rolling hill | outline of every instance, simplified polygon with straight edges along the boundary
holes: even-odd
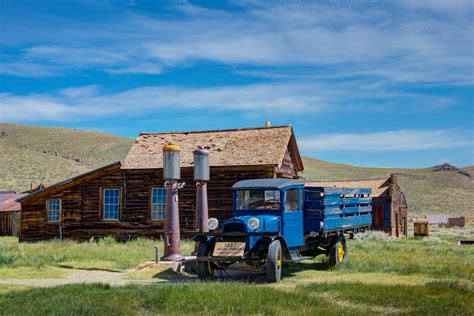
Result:
[[[40,127],[16,125],[0,123],[0,190],[12,190],[21,191],[30,188],[31,182],[40,183],[40,182],[53,183],[106,164],[124,158],[134,139],[108,135],[102,133],[63,128]],[[365,179],[387,177],[392,173],[397,173],[399,177],[399,182],[407,197],[410,209],[411,216],[418,216],[433,213],[443,214],[447,213],[474,217],[474,178],[454,170],[445,170],[435,171],[431,168],[418,169],[376,168],[357,167],[349,165],[332,163],[311,158],[303,157],[305,168],[303,175],[306,179],[322,180]],[[469,173],[473,173],[474,165],[463,169]]]

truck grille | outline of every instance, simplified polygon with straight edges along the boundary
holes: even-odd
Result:
[[[237,232],[244,233],[246,232],[246,228],[245,224],[241,223],[228,223],[223,226],[223,232]]]

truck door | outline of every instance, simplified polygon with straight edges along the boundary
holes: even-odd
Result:
[[[303,209],[304,194],[303,189],[299,188],[293,188],[285,191],[284,207],[283,212],[283,235],[287,243],[288,247],[298,247],[304,245]]]

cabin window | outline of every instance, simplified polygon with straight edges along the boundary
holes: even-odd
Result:
[[[166,219],[165,218],[166,196],[166,188],[152,188],[151,193],[151,220],[157,221]]]
[[[108,188],[103,190],[103,220],[119,220],[120,202],[120,189],[116,188]]]
[[[285,211],[297,211],[298,209],[298,200],[299,202],[298,195],[298,189],[291,189],[286,191],[286,198],[285,207]]]
[[[61,200],[59,199],[52,199],[47,201],[47,212],[48,222],[59,222],[60,220],[61,204]]]

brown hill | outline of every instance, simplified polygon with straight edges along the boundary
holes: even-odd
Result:
[[[131,146],[133,139],[115,136],[94,132],[63,128],[57,128],[0,124],[0,190],[13,190],[20,191],[30,188],[31,182],[56,182],[108,163],[123,159]],[[387,177],[392,173],[398,173],[400,183],[407,196],[410,209],[412,215],[439,214],[451,213],[474,217],[474,180],[462,173],[474,174],[474,166],[459,169],[453,166],[419,169],[397,168],[369,168],[333,163],[305,157],[304,161],[305,169],[303,176],[310,180],[327,180],[366,179]]]

